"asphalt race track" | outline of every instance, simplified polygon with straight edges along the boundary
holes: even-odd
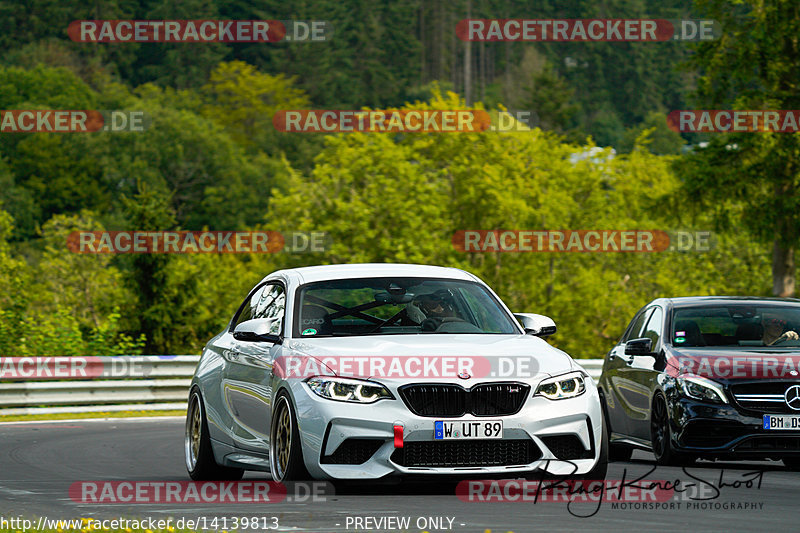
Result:
[[[720,463],[702,462],[686,470],[661,467],[647,474],[654,467],[651,454],[636,452],[631,462],[611,463],[608,479],[644,477],[649,480],[678,480],[696,485],[671,501],[677,504],[671,508],[612,508],[612,503],[582,503],[570,506],[565,502],[463,502],[455,495],[454,483],[412,481],[397,485],[361,485],[342,487],[323,501],[288,501],[272,504],[112,504],[82,503],[71,498],[68,489],[77,481],[188,481],[183,462],[183,419],[172,418],[100,420],[0,424],[0,517],[47,517],[52,519],[138,517],[168,518],[229,517],[254,516],[277,517],[278,531],[323,532],[356,531],[421,531],[415,525],[418,519],[422,525],[431,517],[450,517],[452,525],[442,519],[443,528],[427,527],[428,531],[496,532],[557,531],[662,531],[669,530],[718,531],[796,530],[800,488],[800,473],[786,472],[779,463]],[[409,529],[385,529],[370,524],[370,529],[354,528],[356,518],[396,517],[411,517]],[[250,472],[245,479],[264,480],[264,475]],[[687,496],[711,498],[703,502]],[[597,513],[584,519],[573,514],[589,515]]]

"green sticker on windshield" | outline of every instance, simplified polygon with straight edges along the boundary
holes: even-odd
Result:
[[[677,337],[675,340],[675,342],[679,344],[685,342],[686,340],[686,338],[684,337]]]
[[[301,334],[304,335],[315,335],[317,332],[317,330],[313,328],[308,328],[304,330],[303,330]]]

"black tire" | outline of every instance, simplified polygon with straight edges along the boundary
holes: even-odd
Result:
[[[299,432],[296,415],[290,399],[286,392],[282,391],[277,397],[274,405],[270,436],[270,463],[272,477],[274,481],[280,482],[308,480],[310,476],[304,463]]]
[[[185,430],[185,459],[186,467],[190,477],[195,481],[214,480],[240,480],[244,473],[243,469],[221,466],[216,463],[210,439],[203,401],[199,389],[193,389],[189,400]]]
[[[609,440],[608,447],[608,458],[609,462],[626,461],[630,461],[633,451],[633,447],[626,445],[613,443]],[[601,405],[605,422],[605,428],[609,439],[612,432],[612,429],[608,412],[607,404],[603,393],[601,390],[600,397]]]
[[[609,462],[619,462],[630,461],[634,450],[633,447],[627,445],[621,444],[609,443]]]
[[[696,458],[686,454],[674,451],[672,444],[672,436],[667,405],[665,397],[661,393],[657,393],[653,401],[650,418],[651,432],[651,442],[652,448],[657,464],[668,466],[681,466],[690,464],[694,462]]]

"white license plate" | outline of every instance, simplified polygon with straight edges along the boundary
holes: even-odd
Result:
[[[483,420],[479,421],[471,420],[465,421],[435,421],[434,426],[434,439],[439,440],[466,439],[501,439],[503,436],[503,424],[502,420]]]
[[[772,430],[800,430],[800,416],[793,415],[787,416],[777,415],[763,415],[763,429]]]

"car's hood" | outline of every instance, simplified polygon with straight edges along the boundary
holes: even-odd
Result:
[[[706,348],[690,348],[672,349],[668,358],[667,372],[673,375],[693,374],[722,382],[752,379],[800,379],[800,347],[773,348],[769,347],[708,347]]]
[[[420,334],[416,335],[363,336],[286,340],[285,345],[294,356],[310,357],[324,364],[336,374],[364,377],[380,377],[385,375],[375,371],[369,360],[381,359],[385,364],[385,373],[393,363],[402,372],[407,368],[420,369],[420,364],[406,368],[406,362],[412,359],[429,363],[435,359],[435,365],[428,368],[427,376],[422,363],[423,375],[399,375],[395,372],[389,376],[417,381],[425,381],[437,377],[435,368],[450,364],[457,366],[466,361],[473,364],[470,378],[517,380],[536,376],[561,374],[578,368],[568,355],[540,338],[527,335]],[[361,368],[352,361],[368,360]]]

